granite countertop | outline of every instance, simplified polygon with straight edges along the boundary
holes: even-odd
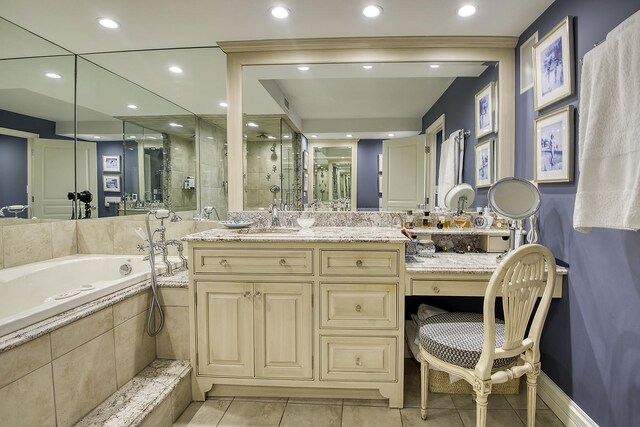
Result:
[[[183,240],[187,241],[218,242],[302,242],[340,243],[361,242],[388,243],[403,243],[409,240],[401,233],[399,228],[383,227],[312,227],[308,229],[292,229],[292,232],[280,233],[243,234],[237,230],[219,229],[213,229],[185,236]]]
[[[490,274],[494,272],[498,265],[495,258],[500,254],[494,253],[466,253],[462,254],[447,252],[438,252],[432,258],[415,257],[415,261],[411,262],[406,262],[406,270],[408,274],[417,273],[458,274]],[[568,274],[568,269],[557,265],[556,272],[564,275]]]

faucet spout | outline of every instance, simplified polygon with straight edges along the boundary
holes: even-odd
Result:
[[[272,215],[271,218],[271,227],[273,228],[280,227],[279,213],[277,203],[275,199],[273,203],[271,206],[270,211]]]

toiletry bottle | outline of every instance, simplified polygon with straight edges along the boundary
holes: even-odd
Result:
[[[424,215],[422,221],[422,226],[426,228],[432,226],[431,220],[430,213],[429,211],[424,211]]]
[[[448,213],[444,215],[443,224],[443,228],[447,229],[451,228],[451,224],[452,220],[451,219],[451,214]]]

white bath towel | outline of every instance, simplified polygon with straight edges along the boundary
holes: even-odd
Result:
[[[438,180],[438,206],[445,207],[444,200],[446,195],[449,190],[462,181],[462,168],[464,157],[464,134],[463,130],[459,130],[452,133],[447,140],[443,141],[441,145],[440,154]]]
[[[579,135],[579,159],[580,173],[574,211],[574,229],[586,233],[593,227],[633,230],[640,230],[640,42],[640,12],[637,12],[610,33],[605,41],[585,55],[582,68]]]

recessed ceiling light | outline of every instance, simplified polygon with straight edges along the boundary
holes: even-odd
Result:
[[[62,76],[56,73],[50,72],[48,72],[44,75],[50,78],[56,79],[60,79],[61,77]]]
[[[317,135],[313,134],[315,135],[311,135],[311,138],[316,138],[319,136]]]
[[[475,14],[476,12],[476,7],[472,5],[463,5],[458,11],[458,15],[462,17],[469,17]]]
[[[97,136],[93,136],[94,139],[101,139],[101,137],[96,135]]]
[[[131,109],[138,109],[138,106],[134,104],[128,104],[127,107]]]
[[[183,125],[177,123],[171,122],[173,123],[169,123],[170,126],[175,127],[183,127]]]
[[[146,138],[155,140],[157,138],[153,136],[149,136]]]
[[[307,71],[311,68],[308,66],[297,66],[298,70],[303,71]]]
[[[207,139],[213,140],[215,138],[212,136],[208,136]]]
[[[100,25],[106,28],[112,29],[116,29],[119,28],[119,23],[114,20],[110,18],[107,18],[101,17],[97,19]]]
[[[220,106],[224,108],[228,107],[228,104],[225,102],[220,102],[219,105]]]
[[[371,69],[374,67],[371,65],[363,65],[362,68],[367,69]]]
[[[278,19],[283,19],[287,18],[290,14],[290,10],[284,7],[280,6],[276,6],[271,9],[271,12],[272,16]]]
[[[243,134],[243,138],[246,139],[247,138],[247,134]]]
[[[136,136],[135,135],[131,135],[127,137],[130,139],[136,139]]]
[[[272,140],[277,139],[273,136],[270,135],[266,137],[269,139]]]
[[[284,139],[288,139],[291,137],[288,135],[284,135],[283,137]]]
[[[168,70],[174,73],[178,74],[183,72],[183,69],[177,66],[170,66]]]
[[[382,11],[382,7],[375,5],[368,5],[370,6],[366,6],[363,10],[363,14],[367,17],[371,18],[379,16]]]
[[[257,127],[259,126],[255,123],[253,122],[249,122],[248,121],[247,126],[252,127]]]
[[[389,133],[388,135],[389,137],[393,137],[396,135],[393,133]]]
[[[440,68],[440,65],[438,64],[432,64],[431,63],[430,68],[435,69]]]
[[[350,138],[354,136],[351,134],[346,134],[346,137],[349,138]]]

